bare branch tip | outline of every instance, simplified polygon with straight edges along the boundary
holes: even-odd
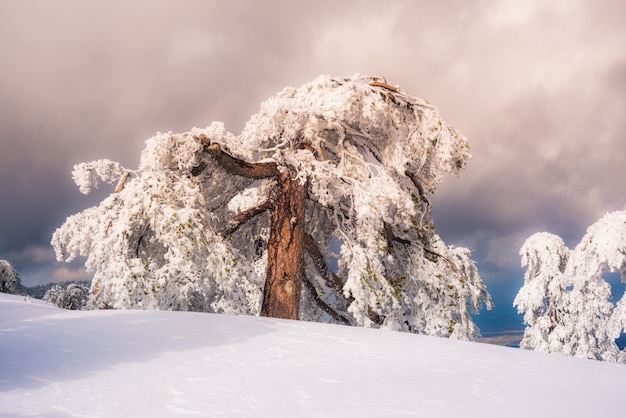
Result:
[[[203,144],[207,145],[211,144],[211,140],[210,139],[207,135],[202,133],[203,134],[194,135],[194,138],[200,140]]]
[[[219,155],[221,151],[221,149],[220,145],[216,143],[213,143],[206,146],[205,150],[210,154],[216,156],[214,155]]]
[[[399,90],[399,88],[395,86],[389,85],[388,83],[379,81],[375,81],[375,82],[370,83],[370,86],[377,87],[381,87],[394,92],[398,92]]]

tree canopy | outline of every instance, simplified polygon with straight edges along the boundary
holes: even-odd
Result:
[[[429,200],[445,173],[458,174],[470,158],[468,140],[441,119],[438,109],[422,99],[411,97],[381,77],[359,76],[344,78],[322,76],[298,88],[287,88],[263,103],[238,137],[231,133],[219,122],[184,133],[160,133],[147,141],[137,170],[130,170],[106,159],[76,165],[72,176],[84,194],[101,181],[117,184],[116,191],[96,206],[70,217],[53,235],[52,244],[60,261],[86,256],[86,269],[93,274],[91,303],[95,306],[117,308],[171,309],[272,315],[273,298],[298,298],[294,314],[301,319],[385,328],[471,340],[479,333],[469,314],[491,304],[491,299],[467,249],[446,245],[435,232]]]

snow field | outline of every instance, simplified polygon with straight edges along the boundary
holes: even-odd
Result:
[[[35,301],[25,302],[23,297],[0,294],[0,415],[4,417],[23,416],[72,417],[158,417],[162,416],[263,417],[375,417],[412,416],[435,417],[566,417],[619,416],[621,385],[626,377],[626,366],[471,342],[467,342],[388,331],[254,317],[162,311],[64,311]]]

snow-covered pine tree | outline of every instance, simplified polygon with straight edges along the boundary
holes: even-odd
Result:
[[[626,281],[626,211],[617,211],[606,215],[590,227],[581,241],[574,250],[569,250],[560,237],[547,233],[534,234],[524,244],[520,252],[523,267],[527,266],[524,284],[515,299],[514,304],[520,312],[524,312],[524,320],[527,325],[520,347],[533,350],[615,362],[626,360],[626,353],[620,351],[615,342],[626,327],[626,299],[622,298],[615,310],[611,301],[611,287],[601,276],[608,272],[621,272],[622,281]]]
[[[467,139],[443,121],[437,109],[425,101],[409,96],[380,77],[358,76],[343,78],[323,76],[299,88],[287,88],[263,104],[238,137],[218,123],[183,134],[159,134],[147,142],[138,171],[129,171],[108,159],[75,166],[74,179],[84,193],[100,180],[118,184],[117,191],[99,205],[72,216],[54,234],[52,242],[59,260],[72,260],[78,255],[87,256],[86,268],[93,273],[92,300],[96,306],[177,309],[256,314],[393,329],[463,339],[473,339],[479,332],[468,313],[493,303],[466,249],[446,246],[435,233],[429,198],[445,173],[458,174],[470,157]]]
[[[0,292],[4,293],[15,294],[19,294],[22,290],[22,286],[20,278],[18,273],[15,269],[13,265],[9,262],[5,260],[0,260]]]

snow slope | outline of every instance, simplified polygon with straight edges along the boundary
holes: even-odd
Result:
[[[409,416],[436,417],[558,417],[620,416],[623,406],[620,400],[626,375],[626,366],[496,346],[386,331],[264,318],[161,311],[64,311],[37,301],[26,302],[23,297],[0,294],[0,416],[91,417],[157,417],[161,416],[260,417],[378,417]]]

